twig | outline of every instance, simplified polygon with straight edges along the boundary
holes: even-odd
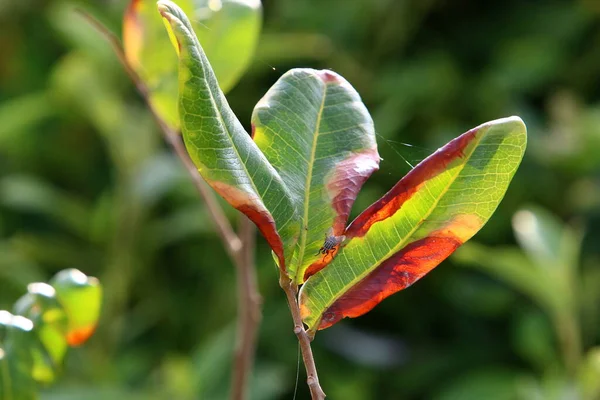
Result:
[[[294,324],[294,332],[299,340],[303,360],[307,374],[307,382],[313,400],[323,400],[326,396],[321,387],[319,381],[316,367],[310,343],[312,340],[304,328],[297,299],[297,287],[282,270],[280,273],[280,284],[286,295],[287,300],[292,316]]]
[[[232,400],[244,400],[247,395],[246,390],[254,359],[258,328],[261,318],[261,299],[257,287],[256,270],[254,262],[255,232],[254,224],[245,216],[241,217],[239,237],[234,231],[211,189],[201,176],[189,156],[179,134],[166,124],[164,120],[159,116],[149,100],[149,91],[139,76],[128,63],[122,48],[121,41],[99,21],[84,11],[77,10],[109,43],[122,65],[144,100],[160,128],[165,140],[171,147],[186,169],[205,204],[229,255],[237,270],[238,294],[238,329],[232,383]]]
[[[139,76],[128,63],[122,48],[119,38],[115,35],[94,17],[82,10],[78,9],[77,12],[91,24],[109,43],[130,78],[145,101],[148,107],[160,128],[166,141],[172,148],[188,172],[195,186],[206,204],[207,208],[232,260],[237,258],[242,246],[241,242],[238,236],[236,235],[212,191],[200,175],[197,169],[191,160],[180,138],[179,134],[169,127],[157,113],[149,100],[149,93],[145,85]]]
[[[261,319],[261,298],[257,288],[256,268],[254,262],[255,236],[255,226],[247,217],[241,215],[239,234],[243,244],[242,251],[242,263],[236,263],[237,271],[238,301],[238,329],[232,377],[232,400],[241,400],[246,398],[247,394],[246,389],[253,363],[259,326]]]
[[[555,327],[559,344],[562,354],[563,360],[567,374],[572,377],[576,375],[578,368],[581,363],[582,353],[581,334],[576,315],[576,310],[571,310],[565,311],[561,310],[556,312],[551,312],[551,318]]]

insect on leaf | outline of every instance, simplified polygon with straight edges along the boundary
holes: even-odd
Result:
[[[308,279],[300,293],[300,306],[303,319],[312,332],[329,327],[344,317],[357,317],[367,312],[388,296],[411,285],[430,271],[479,230],[491,216],[503,197],[512,178],[522,159],[526,145],[526,129],[520,117],[512,117],[489,122],[473,129],[456,138],[415,167],[386,194],[357,217],[346,230],[347,239],[334,260],[325,268]]]

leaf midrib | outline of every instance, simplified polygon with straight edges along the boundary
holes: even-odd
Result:
[[[325,102],[327,95],[328,84],[323,81],[323,91],[322,100],[318,111],[317,118],[313,135],[313,139],[310,157],[308,160],[308,170],[304,190],[305,194],[304,196],[303,225],[301,228],[301,235],[299,243],[300,251],[295,272],[296,274],[295,279],[297,282],[303,280],[303,274],[301,270],[306,248],[306,241],[308,233],[308,215],[309,211],[310,189],[315,161],[318,138],[320,133],[320,126]]]
[[[425,220],[435,209],[441,200],[445,196],[449,189],[454,183],[456,179],[460,174],[487,133],[487,130],[475,143],[473,149],[465,159],[465,161],[455,175],[444,189],[441,194],[432,204],[432,205],[419,223],[415,225],[398,245],[394,246],[391,250],[373,264],[375,266],[371,268],[366,268],[364,272],[353,279],[350,284],[344,286],[336,295],[332,296],[332,300],[323,307],[321,314],[314,324],[317,325],[322,317],[323,314],[326,310],[349,290],[358,283],[362,281],[366,276],[375,270],[386,260],[399,251],[404,248],[407,242],[417,230],[421,227]],[[323,280],[329,288],[330,286],[325,276]],[[344,255],[346,261],[348,260]],[[340,255],[343,255],[343,251]]]

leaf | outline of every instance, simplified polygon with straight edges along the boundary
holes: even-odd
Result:
[[[431,397],[435,400],[466,400],[483,399],[494,400],[519,399],[519,385],[523,380],[523,375],[517,371],[501,369],[497,367],[491,366],[485,368],[462,374],[442,386],[443,388],[439,394]]]
[[[32,400],[37,398],[34,381],[32,376],[33,358],[29,351],[29,346],[34,342],[35,338],[32,332],[33,324],[30,320],[21,316],[16,316],[4,310],[0,310],[0,399],[28,400]]]
[[[56,373],[66,353],[68,345],[66,340],[67,324],[67,316],[56,297],[56,290],[51,286],[45,283],[37,282],[28,285],[28,292],[17,301],[14,308],[14,313],[27,318],[32,321],[37,338],[29,347],[34,360],[32,374],[33,378],[38,382],[51,383],[56,377]]]
[[[254,141],[279,173],[290,191],[297,206],[302,227],[295,256],[289,268],[290,274],[300,284],[310,275],[323,268],[331,258],[318,253],[330,228],[335,237],[343,234],[351,208],[362,185],[378,167],[379,160],[373,122],[359,95],[347,81],[336,73],[327,70],[293,69],[282,76],[259,102],[254,111],[252,119]]]
[[[68,318],[68,326],[66,334],[67,343],[71,346],[78,346],[86,342],[94,332],[100,315],[101,304],[102,300],[102,288],[99,282],[96,278],[87,276],[78,270],[74,269],[68,269],[59,272],[49,283],[56,289],[56,296],[59,302],[62,306]]]
[[[532,261],[536,262],[545,273],[556,274],[562,279],[570,279],[573,272],[578,265],[582,236],[579,232],[565,224],[552,214],[540,207],[530,207],[519,210],[513,217],[512,222],[514,233],[519,244]]]
[[[546,310],[552,312],[561,307],[563,292],[556,284],[552,276],[542,271],[519,250],[515,247],[508,247],[492,248],[476,243],[469,243],[455,253],[454,259],[460,264],[485,272],[506,283],[522,293],[530,297]]]
[[[587,399],[596,399],[600,398],[600,380],[598,380],[598,376],[600,376],[600,347],[592,347],[587,353],[584,360],[579,367],[577,378],[582,395],[582,398]]]
[[[555,216],[540,207],[530,207],[517,211],[512,219],[513,227],[517,240],[523,251],[514,248],[491,248],[475,243],[470,243],[455,254],[456,260],[465,265],[487,272],[528,296],[546,311],[550,316],[571,315],[578,302],[577,298],[585,294],[585,289],[579,294],[574,288],[574,284],[577,280],[576,273],[582,238],[582,234],[575,229],[563,223]]]
[[[346,230],[347,241],[332,262],[324,269],[307,280],[300,293],[300,304],[302,316],[310,331],[327,328],[345,317],[357,317],[367,312],[388,296],[411,285],[436,266],[478,231],[488,220],[503,197],[510,181],[521,161],[526,145],[526,129],[520,118],[512,117],[489,122],[471,130],[453,140],[419,164],[394,186],[389,192],[359,215]]]
[[[177,0],[178,5],[189,15],[193,16],[191,25],[198,34],[200,41],[211,62],[218,80],[223,91],[227,92],[235,85],[249,64],[257,44],[262,22],[262,8],[260,0]],[[123,42],[126,58],[129,64],[145,83],[149,91],[151,104],[161,118],[170,126],[176,130],[179,126],[179,117],[177,111],[177,92],[178,88],[177,67],[177,55],[170,50],[168,43],[169,39],[164,33],[164,25],[156,11],[156,0],[131,0],[124,16],[123,25]]]
[[[234,207],[245,214],[257,225],[278,258],[280,268],[286,271],[286,260],[290,259],[299,231],[299,224],[290,193],[279,175],[252,140],[232,111],[219,87],[213,71],[193,31],[191,24],[181,9],[170,1],[160,1],[157,6],[177,40],[177,44],[180,61],[179,66],[179,109],[184,140],[189,154],[203,177],[212,187]]]
[[[54,381],[64,359],[68,345],[73,346],[82,344],[93,332],[98,320],[102,295],[101,287],[96,278],[86,276],[78,270],[71,269],[59,272],[51,281],[53,285],[38,282],[29,284],[27,288],[28,292],[17,301],[14,307],[15,316],[7,311],[0,310],[0,399],[37,399],[37,392],[35,382],[48,383]]]
[[[18,212],[29,212],[48,217],[61,224],[74,233],[85,237],[88,233],[88,217],[89,213],[88,206],[75,196],[71,196],[46,182],[29,175],[10,174],[0,178],[0,204]]]

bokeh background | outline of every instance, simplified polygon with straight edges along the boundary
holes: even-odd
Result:
[[[529,144],[525,159],[499,209],[484,229],[467,245],[413,287],[390,298],[362,318],[344,321],[318,334],[313,346],[323,388],[331,399],[595,399],[600,397],[600,296],[600,2],[595,0],[497,1],[459,0],[264,0],[264,30],[252,66],[227,98],[246,126],[254,105],[281,74],[293,67],[331,68],[346,77],[357,89],[374,117],[382,158],[381,170],[367,183],[356,204],[354,215],[380,196],[420,160],[458,134],[485,121],[515,114],[523,118],[528,126]],[[106,42],[72,11],[75,4],[85,7],[118,33],[126,1],[0,0],[0,309],[9,309],[31,281],[45,281],[58,270],[74,267],[101,279],[107,293],[98,332],[84,348],[70,351],[61,380],[42,392],[42,399],[227,399],[235,326],[235,277],[233,268],[188,177],[163,142],[156,126]],[[260,239],[257,253],[263,314],[251,399],[292,399],[299,355],[290,317],[267,246]],[[297,399],[308,398],[301,369]],[[224,204],[233,221],[238,216]]]

